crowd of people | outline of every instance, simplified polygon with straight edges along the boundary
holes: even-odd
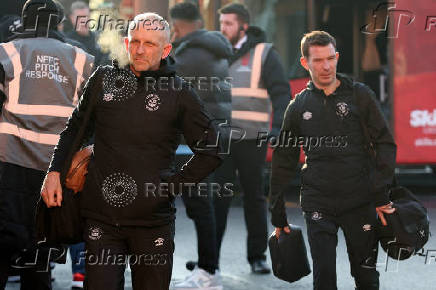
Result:
[[[396,145],[372,91],[366,86],[336,72],[339,55],[334,37],[323,31],[308,32],[301,40],[301,64],[309,72],[311,79],[306,88],[292,100],[288,81],[278,53],[261,28],[251,25],[248,7],[235,2],[219,9],[220,31],[207,31],[197,5],[187,2],[170,7],[168,22],[157,13],[145,12],[136,16],[130,24],[124,43],[129,62],[125,67],[116,61],[109,63],[109,56],[99,48],[96,34],[77,20],[90,18],[90,8],[82,1],[72,3],[68,17],[74,29],[64,32],[65,13],[62,5],[54,0],[29,0],[23,5],[22,16],[10,15],[1,19],[0,64],[0,289],[4,289],[9,276],[20,274],[21,289],[52,289],[50,267],[45,271],[32,267],[16,270],[13,262],[25,252],[35,248],[35,208],[40,197],[48,208],[60,207],[63,201],[63,176],[75,143],[94,146],[85,185],[80,195],[80,214],[84,221],[83,242],[69,246],[72,263],[72,287],[89,289],[123,289],[126,263],[103,263],[113,255],[127,257],[131,268],[133,289],[169,289],[173,263],[175,225],[175,198],[181,195],[188,217],[194,221],[199,256],[185,264],[192,272],[186,279],[173,285],[174,289],[221,290],[223,286],[220,270],[220,254],[232,198],[224,185],[234,183],[238,177],[243,194],[244,217],[247,231],[247,261],[254,274],[267,275],[272,271],[266,260],[268,232],[268,205],[263,184],[263,178],[268,142],[259,142],[259,136],[267,135],[269,140],[285,136],[304,137],[323,136],[327,142],[315,148],[303,147],[306,158],[302,171],[301,203],[306,222],[314,269],[314,289],[336,289],[336,249],[338,228],[344,230],[353,275],[357,289],[379,289],[376,246],[377,242],[373,229],[378,214],[381,219],[394,211],[386,191],[394,176]],[[277,238],[290,232],[284,200],[286,188],[296,170],[300,154],[300,146],[276,146],[273,154],[269,206]],[[175,167],[175,151],[183,143],[189,146],[193,156],[179,169]],[[376,153],[376,169],[371,168],[361,121],[366,123]],[[328,146],[328,138],[347,137],[345,147]],[[199,190],[187,193],[188,185],[206,183],[206,196]],[[143,255],[151,257],[150,263],[140,263]],[[149,183],[159,190],[150,194]],[[103,259],[96,264],[91,257]],[[211,185],[220,185],[215,191]]]

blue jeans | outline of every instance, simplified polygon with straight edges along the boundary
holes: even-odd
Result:
[[[82,241],[82,243],[74,244],[75,245],[70,245],[70,254],[72,262],[72,273],[78,273],[85,274],[85,245]]]

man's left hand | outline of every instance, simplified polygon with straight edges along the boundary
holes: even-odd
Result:
[[[392,207],[393,203],[391,201],[389,204],[382,206],[376,207],[376,211],[380,219],[383,226],[387,226],[387,222],[384,216],[384,213],[389,214],[390,214],[394,213],[396,209]]]

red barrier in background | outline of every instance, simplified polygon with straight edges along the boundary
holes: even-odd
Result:
[[[403,164],[436,164],[436,54],[434,53],[436,45],[436,25],[432,25],[431,15],[436,15],[436,1],[397,0],[396,9],[410,10],[415,18],[409,25],[405,19],[396,26],[398,30],[398,37],[393,39],[393,61],[392,65],[393,71],[393,100],[394,132],[398,147],[397,156],[397,162]]]
[[[300,79],[294,79],[290,81],[292,99],[294,99],[296,94],[297,94],[303,90],[306,86],[309,80],[309,78],[302,78]],[[271,162],[272,158],[272,153],[273,151],[271,147],[268,147],[267,152],[266,160],[267,162]],[[300,162],[304,163],[304,159],[305,157],[303,152],[301,150],[300,158]]]

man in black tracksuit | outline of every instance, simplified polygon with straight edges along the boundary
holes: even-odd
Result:
[[[68,122],[56,148],[42,191],[42,197],[48,206],[59,206],[62,200],[59,173],[64,165],[69,149],[83,121],[84,113],[93,100],[97,98],[87,130],[87,136],[94,134],[95,138],[93,158],[89,165],[87,179],[81,197],[81,212],[86,221],[84,237],[87,251],[85,289],[123,289],[125,264],[128,254],[132,273],[133,289],[168,289],[171,278],[175,215],[174,196],[180,194],[192,194],[190,183],[197,183],[211,173],[221,162],[217,149],[205,146],[216,142],[216,131],[211,125],[210,118],[198,96],[189,86],[176,76],[168,58],[171,48],[168,23],[159,15],[152,13],[136,15],[125,42],[129,54],[130,66],[121,69],[117,66],[100,68],[91,77],[79,104]],[[182,133],[195,156],[177,173],[173,172],[174,157]],[[103,78],[101,83],[95,83],[102,93],[90,96],[89,90],[100,74]],[[142,27],[142,22],[154,24]]]
[[[173,38],[173,51],[177,73],[186,80],[191,82],[195,87],[206,108],[211,114],[217,124],[227,122],[228,127],[231,117],[231,100],[230,83],[225,79],[229,77],[228,59],[232,54],[232,48],[228,40],[219,32],[202,29],[203,25],[200,12],[194,4],[186,2],[177,4],[170,9]],[[213,210],[212,198],[196,197],[189,197],[185,195],[183,198],[188,216],[195,222],[197,234],[198,256],[198,267],[205,270],[213,275],[218,266],[216,247],[216,237],[215,216]],[[213,176],[210,176],[206,181],[213,182]],[[222,143],[225,136],[221,135],[220,138]]]
[[[366,86],[336,73],[336,66],[339,55],[336,51],[336,40],[326,32],[314,31],[304,36],[301,43],[302,58],[301,63],[310,72],[312,80],[304,90],[291,101],[286,111],[279,140],[274,151],[272,165],[270,207],[272,214],[272,223],[276,228],[276,237],[284,228],[285,233],[289,233],[283,197],[285,187],[291,179],[298,163],[301,144],[306,155],[306,161],[302,169],[301,204],[305,216],[314,269],[314,289],[336,289],[336,258],[337,232],[339,227],[344,231],[351,268],[351,273],[355,280],[357,289],[379,289],[379,274],[376,270],[377,242],[374,230],[377,214],[385,225],[384,214],[393,212],[387,193],[394,174],[396,146],[387,123],[382,114],[372,91]],[[365,135],[366,130],[376,151],[375,161],[370,158]]]

